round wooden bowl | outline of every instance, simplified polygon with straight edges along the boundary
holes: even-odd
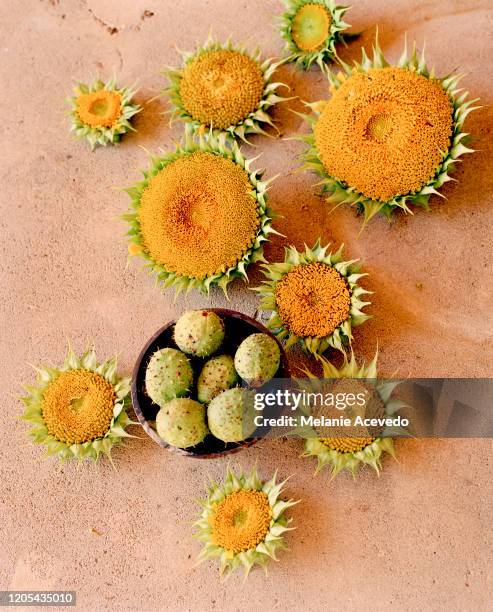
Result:
[[[168,450],[184,456],[206,459],[216,458],[237,452],[256,443],[260,439],[253,437],[236,443],[226,443],[209,434],[199,445],[185,449],[177,448],[166,443],[150,425],[148,421],[155,421],[159,408],[148,396],[145,389],[145,374],[148,362],[155,351],[166,347],[177,348],[173,338],[173,329],[176,321],[172,320],[162,327],[148,340],[137,359],[134,369],[132,379],[131,393],[134,411],[145,432],[159,445]],[[283,347],[270,331],[260,322],[242,313],[226,309],[211,308],[205,309],[221,317],[225,325],[225,337],[219,354],[229,354],[233,356],[240,343],[248,336],[254,333],[263,333],[269,335],[278,343],[280,350],[280,364],[274,378],[290,378],[288,361]],[[188,356],[195,372],[199,372],[206,359]]]

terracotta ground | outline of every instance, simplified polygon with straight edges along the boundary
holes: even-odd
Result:
[[[281,476],[293,474],[288,493],[303,500],[292,512],[297,530],[288,537],[290,550],[268,573],[255,572],[246,585],[239,576],[222,586],[212,563],[193,567],[199,544],[191,539],[190,521],[207,475],[221,476],[227,461],[200,462],[173,456],[142,437],[115,454],[117,473],[107,464],[60,467],[27,443],[24,425],[18,421],[20,383],[32,381],[31,363],[60,361],[69,337],[78,350],[93,341],[102,355],[120,352],[122,370],[129,373],[144,341],[162,324],[187,308],[227,305],[253,315],[257,298],[241,284],[234,285],[229,303],[217,292],[210,300],[194,295],[176,300],[159,290],[135,262],[127,266],[124,225],[119,219],[129,200],[119,189],[139,179],[138,169],[147,165],[146,149],[168,148],[180,137],[181,126],[168,127],[166,97],[153,100],[165,83],[160,73],[165,65],[180,62],[175,47],[190,49],[212,29],[219,36],[261,46],[267,56],[279,56],[282,45],[271,23],[282,7],[278,0],[145,0],[6,0],[0,8],[1,141],[1,318],[4,349],[1,362],[3,410],[0,456],[0,589],[76,589],[81,610],[256,610],[260,609],[351,610],[363,609],[486,610],[492,599],[491,572],[491,441],[408,441],[398,443],[398,462],[387,460],[380,479],[366,470],[356,482],[344,475],[332,483],[324,473],[314,479],[312,462],[298,459],[299,442],[266,441],[234,458],[245,469],[256,463],[266,477],[277,467]],[[475,135],[478,153],[464,160],[443,192],[448,200],[435,200],[433,213],[398,218],[392,226],[378,219],[358,238],[359,220],[347,208],[330,215],[314,188],[314,176],[294,172],[300,144],[290,140],[256,139],[268,175],[280,174],[271,191],[271,205],[285,216],[277,226],[288,237],[267,247],[268,258],[280,257],[284,242],[344,241],[351,257],[362,257],[371,275],[365,286],[374,291],[373,320],[355,333],[357,355],[371,357],[379,342],[382,373],[421,376],[493,376],[491,297],[492,232],[493,6],[491,0],[357,1],[347,17],[364,36],[342,53],[345,59],[358,58],[360,42],[369,47],[378,23],[382,48],[392,60],[400,56],[405,31],[421,45],[426,40],[428,56],[440,75],[455,69],[468,73],[463,83],[485,106],[468,118],[467,130]],[[130,136],[120,147],[92,152],[83,144],[73,142],[67,132],[64,99],[70,92],[71,79],[110,75],[114,69],[127,84],[139,78],[145,111],[137,120],[138,134]],[[326,95],[326,82],[316,69],[307,75],[288,67],[279,74],[303,100],[313,101]],[[300,119],[284,107],[275,113],[284,136],[290,137],[305,129]]]

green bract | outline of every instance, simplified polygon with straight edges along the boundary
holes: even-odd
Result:
[[[376,71],[395,69],[423,77],[431,84],[435,84],[448,96],[451,116],[451,133],[448,147],[438,149],[439,154],[436,169],[430,179],[423,179],[422,186],[384,198],[369,197],[350,184],[328,172],[323,162],[321,152],[317,146],[316,130],[328,101],[309,104],[314,114],[304,117],[312,125],[312,133],[300,138],[309,145],[302,158],[304,163],[303,169],[315,171],[320,177],[323,193],[327,193],[327,201],[336,205],[348,204],[356,207],[364,216],[364,226],[376,213],[383,213],[389,220],[394,212],[399,209],[412,215],[411,206],[419,206],[428,209],[430,196],[434,194],[440,195],[437,190],[449,180],[455,164],[463,154],[474,151],[464,145],[469,135],[463,131],[463,124],[469,113],[477,108],[471,105],[477,100],[465,101],[468,94],[457,86],[461,76],[453,73],[441,78],[435,77],[433,70],[428,68],[425,61],[424,52],[418,57],[415,44],[410,57],[407,51],[407,44],[397,66],[391,66],[386,60],[376,40],[371,60],[362,50],[362,63],[355,62],[353,68],[340,61],[343,71],[336,74],[327,73],[333,95],[342,87],[349,88],[349,79],[371,74],[368,80],[368,96],[372,88],[376,87],[374,77]],[[410,122],[397,147],[394,143],[394,157],[399,158],[399,151],[412,155],[415,139],[425,135],[427,129],[434,129],[431,123],[425,124],[423,129],[415,130]],[[374,117],[375,123],[368,127],[376,138],[392,137],[391,109],[388,114],[380,110],[380,115]],[[360,169],[361,173],[368,172],[364,158],[356,164],[357,152],[353,156],[353,163],[347,166],[353,169]],[[367,112],[368,104],[353,109],[352,124],[356,123],[359,113]],[[361,151],[359,142],[349,142],[347,151]],[[392,103],[392,108],[404,110],[397,97]],[[352,102],[351,94],[346,94],[346,106]],[[382,98],[378,98],[376,106],[382,107]],[[345,126],[341,126],[338,133],[345,134]],[[368,183],[371,183],[372,174],[368,174]],[[396,96],[401,90],[396,85]],[[408,109],[411,113],[413,107],[408,105]],[[378,176],[373,182],[379,184]],[[419,155],[416,164],[421,164]],[[331,156],[337,156],[336,152],[332,152]],[[339,104],[344,107],[343,99]]]
[[[325,63],[332,61],[337,57],[336,44],[344,43],[343,32],[350,27],[343,19],[348,7],[338,6],[331,0],[284,0],[287,10],[280,18],[280,33],[285,42],[286,50],[289,54],[288,61],[293,61],[307,70],[315,61],[321,69],[325,69]],[[297,27],[297,20],[301,18],[300,11],[306,11],[305,7],[320,7],[321,17],[323,18],[325,13],[328,18],[327,22],[316,24],[326,31],[326,36],[317,41],[315,45],[305,44],[300,39],[296,42],[296,32],[293,36],[293,29]],[[313,34],[313,24],[308,24],[309,30],[305,33],[309,36]]]
[[[344,345],[350,343],[352,339],[352,328],[361,324],[370,318],[370,315],[364,314],[361,309],[370,303],[362,300],[363,296],[372,293],[360,287],[357,281],[368,274],[359,272],[358,260],[344,261],[342,256],[344,244],[335,253],[327,252],[330,245],[321,248],[320,238],[311,249],[305,246],[305,252],[298,252],[294,246],[285,249],[285,257],[283,263],[269,263],[262,266],[264,275],[268,279],[259,287],[253,289],[261,294],[260,308],[265,311],[272,311],[266,326],[274,333],[279,340],[286,340],[286,349],[299,341],[307,351],[314,354],[321,353],[332,347],[342,351]],[[280,316],[276,292],[279,284],[296,266],[303,266],[317,262],[324,265],[335,269],[344,280],[349,292],[349,306],[348,317],[335,328],[333,332],[325,336],[301,336],[288,329]],[[309,307],[305,304],[304,309],[308,311]]]
[[[25,410],[21,418],[31,425],[29,433],[34,443],[45,445],[47,456],[57,455],[62,462],[69,459],[88,459],[97,460],[101,454],[105,454],[111,459],[110,453],[113,446],[120,444],[125,437],[133,437],[124,430],[129,425],[133,423],[128,416],[127,409],[130,405],[130,378],[120,378],[117,373],[117,357],[98,364],[94,350],[88,350],[79,357],[70,349],[61,367],[46,366],[37,368],[37,385],[26,386],[27,395],[21,398],[25,406]],[[90,389],[84,390],[78,395],[74,396],[68,385],[67,390],[65,407],[70,411],[70,421],[68,425],[64,422],[63,413],[52,413],[47,418],[45,402],[45,395],[57,380],[60,387],[58,394],[64,391],[61,377],[65,377],[72,372],[86,377],[94,373],[93,379],[109,392],[110,388],[113,399],[107,424],[107,430],[97,438],[87,434],[88,439],[80,443],[71,443],[58,439],[57,435],[50,433],[50,428],[62,430],[69,437],[75,433],[82,436],[89,428],[100,429],[102,417],[102,406],[91,403]],[[84,413],[89,417],[82,428],[77,421],[84,417]]]
[[[224,482],[220,484],[212,482],[206,498],[198,501],[202,507],[199,518],[194,525],[197,529],[195,537],[203,542],[204,546],[198,558],[199,562],[214,558],[220,559],[220,575],[227,577],[236,569],[243,567],[246,577],[255,564],[265,568],[270,559],[277,560],[276,551],[286,549],[283,534],[291,529],[288,526],[291,520],[285,516],[285,510],[299,502],[291,500],[285,501],[279,499],[286,481],[276,483],[276,473],[267,483],[260,480],[255,469],[249,474],[236,474],[228,468]]]
[[[131,210],[122,217],[131,225],[128,233],[130,254],[139,256],[146,260],[146,266],[164,287],[175,286],[177,294],[184,290],[197,289],[208,294],[211,287],[216,285],[222,288],[225,294],[227,285],[236,278],[242,278],[248,282],[246,268],[252,263],[265,260],[263,256],[263,242],[267,241],[269,233],[277,233],[272,227],[271,219],[273,215],[267,204],[267,194],[268,186],[272,179],[268,181],[261,180],[263,172],[251,169],[252,160],[245,159],[236,143],[227,144],[225,134],[216,135],[210,132],[207,139],[202,136],[195,140],[191,131],[186,129],[184,144],[178,146],[174,152],[151,157],[151,166],[149,170],[143,171],[144,179],[133,186],[125,190],[132,199]],[[198,152],[208,153],[230,160],[245,172],[251,186],[251,193],[257,206],[258,228],[252,238],[250,246],[244,250],[243,254],[236,264],[218,272],[200,277],[189,276],[169,271],[161,264],[155,261],[145,248],[139,218],[142,196],[152,179],[173,162]],[[225,235],[234,237],[235,219],[231,218],[224,229]],[[184,252],[192,247],[186,245],[186,249],[175,249],[176,253]],[[205,181],[208,177],[197,177]]]
[[[74,88],[75,95],[66,101],[72,106],[69,112],[72,122],[70,131],[75,133],[77,139],[87,139],[92,149],[99,145],[104,146],[118,143],[123,135],[129,131],[135,131],[130,122],[131,118],[142,110],[141,106],[131,101],[137,90],[130,88],[118,88],[114,78],[105,83],[99,79],[90,84],[85,84],[81,82],[77,82]],[[113,120],[109,123],[98,125],[98,116],[101,120],[101,113],[105,110],[99,101],[99,109],[94,113],[80,115],[82,108],[86,107],[86,110],[90,110],[86,103],[81,108],[78,104],[86,98],[97,98],[106,95],[112,96],[116,94],[119,98],[115,103],[115,112],[113,116]],[[97,105],[98,99],[93,99],[92,103]],[[111,110],[106,107],[106,111]]]
[[[261,125],[275,126],[267,111],[276,104],[291,99],[280,96],[276,91],[281,87],[289,87],[283,83],[271,81],[273,74],[282,63],[267,59],[262,62],[260,49],[250,55],[243,46],[236,47],[229,38],[223,45],[210,35],[206,42],[193,53],[181,52],[184,62],[182,68],[169,68],[165,73],[170,83],[166,90],[174,106],[171,120],[178,118],[190,125],[194,131],[205,134],[211,131],[215,136],[222,133],[234,139],[238,138],[246,142],[249,134],[267,134]],[[257,71],[260,82],[256,85],[248,82],[249,72],[248,65],[236,70],[230,82],[226,82],[228,75],[224,62],[220,62],[217,67],[213,65],[205,67],[211,72],[204,76],[204,81],[191,88],[197,96],[197,110],[202,110],[201,114],[188,109],[181,92],[182,80],[186,70],[196,61],[203,61],[206,55],[214,52],[219,52],[235,54],[248,58]],[[197,68],[194,79],[201,78],[201,68]],[[213,89],[201,92],[204,82]],[[211,92],[217,92],[217,99],[212,99]],[[216,125],[210,117],[216,117]],[[218,126],[224,119],[226,124]]]

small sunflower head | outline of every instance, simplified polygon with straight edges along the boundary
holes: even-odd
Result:
[[[390,218],[395,209],[411,213],[410,205],[428,208],[428,200],[447,181],[456,161],[461,155],[473,151],[464,145],[467,135],[461,130],[466,117],[474,108],[470,106],[474,101],[465,101],[468,92],[459,94],[458,83],[460,76],[453,74],[439,79],[428,69],[423,55],[419,59],[415,49],[409,58],[406,49],[398,64],[393,66],[386,61],[377,43],[371,60],[363,50],[363,61],[351,67],[342,63],[344,71],[334,75],[328,73],[332,95],[328,101],[311,105],[315,115],[307,118],[314,128],[312,134],[302,139],[310,145],[303,157],[306,169],[315,170],[322,178],[323,190],[328,193],[328,201],[336,205],[349,203],[365,214],[365,223],[379,212]]]
[[[201,137],[197,142],[187,129],[185,143],[177,148],[175,152],[152,158],[152,168],[144,174],[145,179],[127,190],[132,199],[132,209],[124,218],[129,222],[130,254],[144,257],[150,269],[166,287],[174,285],[177,292],[194,288],[208,293],[211,286],[218,285],[226,292],[227,284],[237,277],[247,279],[246,268],[249,264],[263,259],[262,244],[273,230],[271,226],[271,214],[266,204],[268,182],[261,180],[262,173],[250,170],[250,161],[244,158],[237,145],[227,146],[225,135],[217,137],[211,132],[207,138]]]
[[[337,57],[336,45],[343,42],[343,32],[349,28],[349,24],[345,23],[343,19],[348,8],[336,5],[332,0],[285,0],[287,11],[281,16],[280,32],[286,44],[286,49],[289,54],[289,60],[293,61],[307,69],[315,62],[323,69],[326,62],[332,61]]]
[[[135,131],[130,122],[132,117],[141,111],[141,107],[131,101],[136,91],[129,88],[118,88],[114,79],[105,83],[99,79],[88,85],[78,82],[74,89],[75,95],[68,100],[72,108],[69,112],[72,122],[71,129],[79,139],[86,138],[93,150],[97,145],[115,144],[119,142],[122,135],[131,130]]]
[[[283,534],[291,529],[288,526],[291,520],[285,516],[285,510],[299,502],[291,500],[285,501],[278,499],[282,493],[285,482],[276,483],[276,475],[266,483],[260,480],[255,469],[249,474],[236,474],[228,468],[224,482],[219,484],[213,482],[209,488],[207,498],[199,501],[203,510],[195,524],[196,530],[195,537],[203,542],[204,546],[198,558],[199,562],[218,557],[220,564],[220,575],[226,577],[237,569],[243,567],[246,577],[255,564],[265,568],[270,559],[277,560],[276,552],[285,548]]]
[[[109,456],[114,445],[121,443],[122,439],[130,436],[124,429],[132,423],[127,414],[129,403],[130,379],[119,377],[116,372],[117,362],[116,358],[98,364],[94,350],[87,351],[79,357],[70,349],[64,362],[60,367],[46,367],[36,368],[38,376],[36,385],[26,387],[27,395],[21,398],[25,406],[22,418],[31,425],[29,433],[33,441],[46,447],[46,456],[57,455],[62,462],[69,459],[88,459],[97,460],[102,453]]]
[[[271,77],[279,65],[268,59],[261,63],[259,51],[251,55],[243,47],[234,47],[230,40],[223,45],[210,37],[203,46],[194,53],[184,53],[184,65],[179,69],[169,70],[166,74],[170,83],[167,89],[174,107],[173,117],[177,117],[191,125],[194,131],[206,134],[212,130],[215,134],[224,133],[233,138],[238,138],[245,141],[248,134],[266,134],[262,125],[274,126],[268,112],[272,106],[287,99],[279,96],[276,90],[284,84],[271,82]]]
[[[272,313],[266,326],[281,340],[286,340],[287,348],[299,341],[309,353],[322,353],[330,347],[340,350],[352,340],[352,328],[366,321],[370,317],[360,310],[369,303],[362,300],[363,296],[370,293],[358,285],[358,281],[367,274],[360,273],[356,260],[344,261],[342,256],[343,244],[336,253],[328,252],[329,245],[321,247],[319,239],[311,250],[306,246],[304,252],[298,252],[295,247],[286,248],[284,262],[263,265],[263,271],[267,280],[255,289],[261,296],[261,309]]]
[[[355,477],[362,465],[368,464],[379,474],[382,455],[386,452],[394,456],[393,438],[389,437],[390,430],[373,429],[362,426],[358,429],[352,426],[350,436],[346,427],[326,426],[320,430],[314,431],[312,436],[305,438],[303,456],[317,458],[317,473],[326,467],[330,467],[332,478],[346,469]],[[347,385],[347,389],[356,395],[358,390],[363,391],[368,398],[362,416],[369,418],[381,418],[393,415],[403,406],[402,401],[391,396],[398,383],[393,381],[381,381],[377,379],[377,353],[370,364],[358,364],[352,352],[350,359],[344,353],[344,361],[341,367],[337,368],[322,356],[318,357],[323,369],[322,381],[306,370],[308,381],[299,381],[303,388],[308,388],[312,392],[316,392],[320,384],[325,390],[325,381],[330,380],[332,391],[342,392],[342,385]],[[327,417],[327,409],[323,412]]]

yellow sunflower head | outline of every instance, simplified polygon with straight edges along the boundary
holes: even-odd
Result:
[[[370,293],[358,285],[358,280],[366,275],[360,273],[357,260],[344,261],[342,257],[343,246],[335,253],[328,252],[329,245],[321,248],[319,239],[312,249],[305,247],[305,252],[298,252],[294,247],[286,248],[284,262],[263,265],[263,272],[267,279],[256,289],[261,295],[261,309],[272,313],[267,325],[280,340],[285,340],[288,347],[300,341],[305,349],[312,353],[322,353],[330,347],[340,350],[352,340],[352,327],[359,325],[368,319],[369,315],[363,313],[362,308],[370,303],[362,300],[363,296]]]
[[[268,59],[261,63],[259,51],[251,56],[243,47],[234,47],[229,39],[224,46],[210,37],[204,45],[194,53],[184,53],[184,67],[166,72],[170,84],[167,90],[175,108],[173,115],[190,124],[195,131],[204,132],[212,131],[216,134],[225,133],[229,136],[246,140],[246,135],[259,133],[266,134],[261,124],[274,125],[268,111],[273,105],[286,100],[275,92],[284,84],[271,82],[271,77],[279,65]]]
[[[355,477],[361,465],[370,465],[378,474],[381,468],[381,459],[384,451],[394,456],[394,444],[389,430],[368,428],[364,426],[347,428],[343,426],[339,427],[330,425],[313,431],[311,435],[306,435],[303,456],[317,458],[317,473],[326,467],[330,467],[332,478],[346,469]],[[372,418],[381,418],[392,415],[404,406],[401,400],[391,397],[398,382],[377,380],[377,353],[370,364],[358,365],[353,353],[349,361],[344,353],[344,361],[341,368],[337,368],[322,356],[318,357],[323,369],[322,380],[305,370],[308,380],[300,379],[299,384],[313,393],[321,389],[325,390],[328,383],[332,392],[342,393],[344,389],[340,385],[347,385],[346,391],[355,394],[363,390],[367,398],[361,417]],[[330,417],[340,416],[340,411],[335,410],[333,415],[324,407],[323,414]],[[349,416],[354,417],[353,410]]]
[[[225,290],[228,283],[235,278],[242,276],[247,280],[246,267],[251,263],[262,259],[262,244],[272,230],[269,210],[266,205],[267,182],[261,181],[261,173],[250,170],[250,164],[242,155],[235,143],[232,148],[226,146],[224,136],[216,137],[210,132],[208,139],[202,138],[197,143],[188,132],[185,144],[174,153],[154,158],[151,170],[145,173],[145,180],[127,190],[133,201],[132,210],[125,218],[130,224],[130,253],[144,257],[165,286],[174,285],[177,290],[197,288],[207,293],[212,285],[219,285]]]
[[[285,482],[276,483],[276,475],[266,483],[260,480],[255,469],[249,474],[236,474],[228,468],[223,484],[212,483],[204,500],[199,500],[202,510],[195,526],[197,530],[195,536],[202,541],[204,546],[199,556],[199,562],[218,557],[220,564],[220,575],[227,577],[236,569],[243,567],[246,577],[254,565],[259,565],[265,568],[270,559],[277,560],[276,552],[285,548],[283,534],[289,530],[290,519],[285,516],[285,510],[299,502],[291,500],[285,501],[278,498],[282,493]]]
[[[280,18],[280,32],[285,42],[290,61],[294,61],[298,64],[307,69],[315,62],[323,69],[326,62],[330,62],[337,56],[336,47],[339,43],[344,43],[344,37],[343,32],[349,28],[349,24],[345,23],[343,19],[348,8],[336,5],[332,0],[284,0],[287,10]]]
[[[323,190],[329,193],[328,200],[337,205],[344,203],[355,205],[365,216],[365,223],[380,211],[389,218],[397,208],[411,214],[410,204],[427,208],[430,194],[438,194],[437,189],[447,182],[454,163],[461,155],[473,151],[464,146],[467,134],[462,131],[464,120],[473,109],[471,101],[465,102],[467,92],[458,96],[457,84],[460,77],[454,74],[438,79],[428,70],[423,56],[419,59],[415,50],[410,58],[405,51],[396,67],[387,63],[377,43],[374,49],[373,59],[369,59],[363,50],[363,61],[352,68],[342,63],[344,70],[336,75],[328,74],[332,95],[328,101],[311,105],[316,115],[308,118],[313,127],[313,133],[302,139],[310,145],[304,156],[305,168],[315,170],[322,178]]]
[[[114,79],[112,79],[106,83],[99,79],[88,85],[78,82],[74,89],[75,95],[67,101],[71,106],[70,115],[72,123],[71,129],[79,139],[86,138],[93,149],[98,145],[117,144],[123,135],[130,130],[135,131],[130,122],[132,117],[141,111],[141,107],[131,101],[136,91],[129,88],[118,88]]]
[[[94,350],[89,350],[79,357],[70,349],[64,363],[59,368],[49,367],[37,368],[38,378],[36,385],[26,387],[28,394],[21,398],[26,408],[22,418],[31,425],[29,433],[35,443],[45,445],[47,456],[57,455],[62,462],[68,459],[90,459],[97,460],[102,453],[109,455],[113,446],[120,443],[124,437],[130,437],[125,428],[132,423],[127,414],[129,403],[130,379],[118,377],[116,370],[117,358],[98,364]]]

